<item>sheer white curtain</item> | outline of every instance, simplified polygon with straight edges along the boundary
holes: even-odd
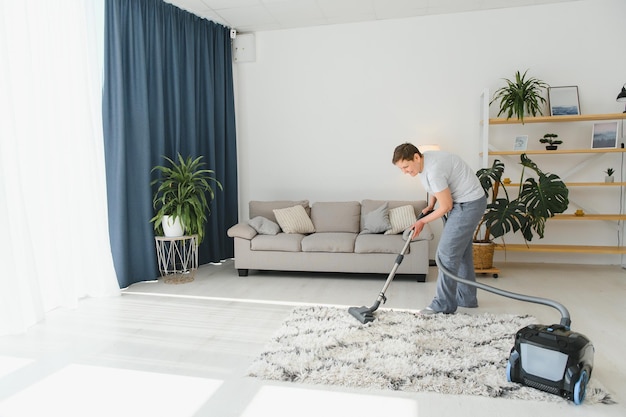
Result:
[[[44,318],[47,312],[58,307],[75,307],[80,298],[119,295],[119,289],[114,270],[108,235],[104,159],[101,116],[102,32],[103,0],[0,0],[0,228],[0,334],[20,332]]]

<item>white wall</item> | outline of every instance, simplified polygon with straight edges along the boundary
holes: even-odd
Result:
[[[503,85],[502,78],[512,78],[516,70],[524,70],[554,86],[578,85],[582,113],[614,113],[623,111],[623,107],[614,100],[626,80],[626,58],[623,45],[626,4],[623,0],[585,0],[549,5],[296,29],[256,33],[256,58],[254,62],[235,64],[239,162],[240,212],[242,220],[248,217],[248,200],[305,199],[312,201],[426,198],[418,179],[402,175],[390,162],[394,147],[407,140],[417,145],[436,143],[443,149],[458,153],[475,168],[479,168],[479,96],[485,87],[493,91]],[[621,263],[618,256],[532,255],[534,260],[594,263]],[[590,225],[584,235],[599,234],[600,244],[615,244],[615,225]],[[573,230],[571,221],[565,230],[547,234],[556,242],[562,237],[573,243],[567,232]],[[507,260],[530,260],[528,255],[508,252]],[[558,173],[561,162],[549,161],[544,170]],[[530,135],[529,148],[541,146],[534,140],[546,131]],[[589,147],[590,133],[584,135],[586,145],[570,144],[572,148]],[[505,130],[503,138],[523,132]],[[605,162],[599,162],[598,173],[607,168]],[[598,211],[615,212],[617,208],[610,206]],[[497,107],[491,107],[491,116],[495,118]]]

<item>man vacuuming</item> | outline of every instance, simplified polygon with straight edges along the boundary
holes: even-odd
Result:
[[[443,151],[430,151],[422,154],[412,143],[404,143],[395,148],[392,161],[403,173],[413,176],[418,176],[429,196],[428,205],[422,213],[432,212],[413,223],[413,233],[412,238],[421,232],[425,224],[447,216],[438,247],[439,260],[447,270],[466,280],[475,282],[476,278],[474,270],[472,244],[473,234],[486,208],[486,197],[479,181],[472,169],[457,155]],[[460,283],[445,275],[440,268],[438,276],[436,294],[430,305],[419,311],[419,314],[454,313],[458,307],[475,308],[478,304],[475,287]]]

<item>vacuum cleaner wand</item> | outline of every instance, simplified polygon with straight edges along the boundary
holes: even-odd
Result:
[[[515,293],[500,289],[484,284],[477,282],[466,280],[457,276],[443,266],[442,265],[439,258],[439,253],[437,252],[435,261],[439,269],[445,274],[456,281],[502,296],[527,302],[546,305],[555,308],[560,312],[561,316],[560,324],[567,329],[570,329],[571,321],[569,312],[565,306],[553,300]]]
[[[407,239],[401,251],[396,258],[396,260],[380,293],[374,304],[370,307],[363,306],[361,307],[350,307],[347,311],[363,324],[374,321],[375,318],[373,314],[381,304],[386,302],[386,298],[385,293],[389,286],[393,280],[397,270],[403,260],[405,254],[412,240],[413,229],[409,229],[402,235]],[[432,210],[425,213],[421,213],[418,218],[418,220],[432,213]]]
[[[369,308],[365,306],[359,307],[350,307],[347,311],[363,324],[374,321],[375,318],[373,314],[381,304],[386,302],[386,298],[385,293],[392,281],[398,268],[403,260],[404,255],[411,241],[410,235],[406,241],[400,253],[397,257],[393,267],[389,274],[387,279],[382,289],[373,305]]]

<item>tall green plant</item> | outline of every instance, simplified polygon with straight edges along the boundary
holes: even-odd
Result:
[[[186,234],[197,234],[199,243],[204,239],[204,224],[210,214],[209,202],[215,198],[215,192],[212,185],[213,184],[222,191],[222,184],[213,176],[215,171],[202,168],[204,164],[201,156],[194,159],[190,156],[184,159],[179,152],[176,161],[164,156],[169,165],[157,165],[150,172],[158,171],[160,175],[151,182],[151,186],[159,184],[153,196],[153,206],[156,211],[155,215],[151,220],[154,224],[154,230],[161,234],[163,216],[168,215],[174,218],[179,218],[185,229]]]
[[[526,241],[531,241],[536,233],[540,239],[544,237],[545,223],[547,219],[565,211],[569,204],[567,186],[557,175],[543,172],[525,153],[520,156],[522,169],[517,199],[510,199],[506,189],[501,181],[505,166],[501,161],[496,159],[491,167],[481,169],[476,173],[487,197],[492,198],[475,232],[474,237],[474,242],[489,242],[509,232],[521,231]],[[534,171],[537,175],[537,179],[530,177],[524,179],[526,168]],[[504,198],[499,197],[499,189],[504,190]]]
[[[507,85],[495,91],[494,96],[489,105],[498,100],[500,101],[500,109],[497,116],[506,113],[507,120],[514,115],[524,124],[525,113],[533,116],[544,114],[541,106],[547,102],[542,95],[542,90],[549,87],[546,83],[534,77],[526,79],[527,69],[522,75],[518,70],[515,75],[515,80],[504,79]]]

